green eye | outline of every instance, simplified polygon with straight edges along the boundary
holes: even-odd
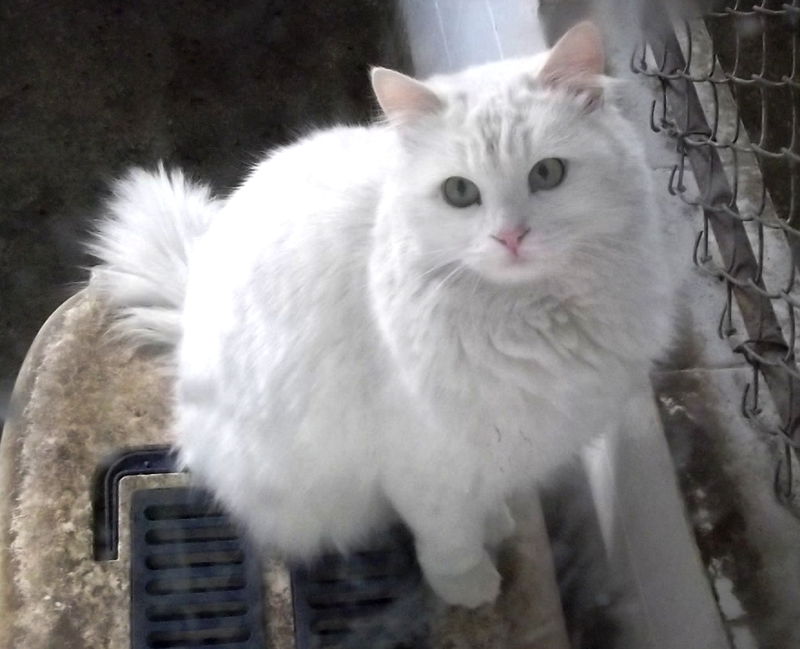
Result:
[[[480,192],[476,184],[466,178],[460,177],[450,177],[445,180],[442,186],[443,195],[447,203],[458,208],[464,208],[472,205],[481,203]]]
[[[566,172],[566,167],[564,161],[558,158],[545,158],[536,163],[531,170],[528,177],[529,188],[531,192],[536,192],[540,190],[551,189],[559,185],[562,181]]]

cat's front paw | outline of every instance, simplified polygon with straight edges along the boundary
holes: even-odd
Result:
[[[514,533],[516,529],[516,523],[507,504],[503,504],[498,509],[490,513],[487,518],[485,543],[491,548],[496,548],[503,542],[510,538]]]
[[[500,591],[501,577],[490,558],[486,554],[479,563],[463,573],[453,574],[425,573],[428,582],[436,594],[448,604],[473,608],[494,602]]]

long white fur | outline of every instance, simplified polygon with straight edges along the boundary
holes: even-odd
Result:
[[[475,606],[496,597],[500,580],[486,548],[514,530],[505,501],[575,455],[581,445],[617,420],[617,405],[633,383],[645,380],[650,360],[667,345],[671,323],[671,285],[649,176],[636,134],[610,101],[588,107],[579,97],[535,83],[541,59],[491,64],[427,82],[445,107],[398,123],[322,130],[270,155],[221,206],[177,175],[135,173],[122,182],[95,249],[103,261],[93,282],[127,317],[129,328],[164,342],[178,339],[175,429],[183,460],[249,528],[257,540],[294,558],[308,558],[325,548],[351,549],[397,515],[413,530],[421,565],[433,589],[450,603]],[[532,164],[548,156],[567,160],[567,174],[560,187],[530,194],[526,178]],[[441,199],[441,181],[454,174],[472,179],[481,189],[482,205],[457,210]],[[521,248],[525,261],[517,264],[490,235],[505,225],[522,223],[532,227]]]
[[[92,272],[92,288],[120,311],[122,332],[142,342],[175,346],[181,337],[180,313],[184,298],[190,248],[195,240],[205,231],[219,207],[207,186],[190,182],[178,169],[169,173],[161,166],[153,173],[135,168],[115,184],[113,197],[107,204],[105,218],[99,222],[96,234],[89,247],[91,252],[102,261]]]

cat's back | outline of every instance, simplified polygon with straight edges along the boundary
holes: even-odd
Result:
[[[297,365],[313,364],[335,353],[350,355],[353,336],[343,336],[344,331],[362,331],[362,338],[372,334],[370,309],[366,296],[366,277],[376,209],[392,145],[391,135],[380,126],[340,127],[316,132],[292,145],[277,150],[256,166],[243,185],[232,194],[191,255],[183,317],[182,365],[189,374],[216,376],[222,366],[240,378],[253,378],[251,362],[255,350],[272,350],[276,357],[261,358],[261,372],[269,375],[269,380],[279,380],[282,372],[299,371]],[[287,348],[295,350],[292,363],[283,363],[280,359]]]
[[[360,211],[372,209],[387,170],[387,163],[395,146],[393,134],[380,126],[352,127],[343,126],[314,132],[291,145],[276,149],[255,167],[247,179],[229,198],[223,211],[230,217],[246,219],[248,215],[266,227],[287,220],[306,218],[316,223],[334,219],[342,225],[358,220],[362,216]]]
[[[386,160],[391,157],[392,135],[379,126],[364,127],[338,127],[315,132],[290,145],[275,150],[256,166],[242,185],[228,198],[219,215],[197,246],[197,253],[190,268],[190,281],[211,272],[226,276],[229,289],[255,275],[262,284],[274,284],[277,291],[283,282],[300,288],[332,282],[351,272],[358,272],[366,259],[374,221],[375,209],[386,172]]]

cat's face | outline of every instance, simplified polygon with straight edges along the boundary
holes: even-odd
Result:
[[[625,238],[640,209],[644,180],[641,156],[623,120],[612,107],[603,101],[600,76],[603,65],[602,46],[595,28],[585,24],[570,31],[551,52],[540,58],[496,63],[420,83],[383,70],[373,80],[378,98],[397,132],[401,150],[395,173],[387,188],[387,217],[400,221],[413,246],[433,268],[439,265],[463,265],[498,283],[524,283],[566,272],[570,264],[584,264],[598,250],[598,242]]]
[[[611,129],[617,120],[608,123],[601,108],[588,115],[575,106],[539,91],[515,90],[513,102],[508,96],[466,110],[451,109],[416,133],[407,134],[393,189],[393,217],[404,221],[417,249],[430,257],[431,266],[447,262],[460,263],[496,282],[527,282],[563,270],[566,263],[582,263],[580,257],[601,238],[624,237],[640,205],[634,190],[641,172]]]

